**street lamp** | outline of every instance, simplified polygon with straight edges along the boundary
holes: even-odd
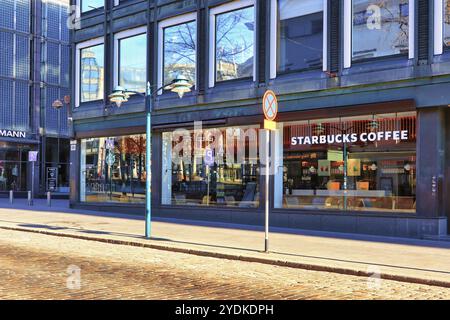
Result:
[[[193,85],[189,82],[187,78],[179,74],[172,82],[152,91],[150,82],[147,82],[146,94],[136,91],[128,90],[120,86],[116,87],[114,91],[109,96],[109,101],[116,104],[119,107],[129,100],[130,95],[135,94],[139,95],[145,98],[146,112],[146,173],[146,203],[145,226],[145,236],[148,240],[151,235],[151,113],[153,110],[153,104],[152,95],[161,90],[167,89],[172,92],[177,93],[181,100],[185,93],[190,92]]]
[[[57,154],[58,163],[57,165],[59,169],[59,164],[60,158],[59,160],[60,152],[60,145],[61,127],[60,110],[64,105],[64,104],[68,106],[69,108],[70,102],[70,96],[66,95],[61,101],[61,99],[57,99],[52,103],[52,107],[57,111],[58,120],[57,118]],[[69,121],[72,117],[68,117]],[[59,184],[59,180],[58,182],[57,180],[57,185]],[[56,178],[58,179],[58,175]],[[70,110],[70,108],[67,109]]]

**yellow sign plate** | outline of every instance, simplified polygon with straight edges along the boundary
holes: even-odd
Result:
[[[277,126],[277,122],[265,119],[264,122],[264,129],[271,130],[276,130]]]

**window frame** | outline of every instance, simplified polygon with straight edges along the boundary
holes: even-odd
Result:
[[[81,50],[92,47],[100,45],[105,45],[103,36],[98,38],[93,39],[83,42],[76,44],[75,71],[75,108],[81,107],[81,82],[80,84],[81,78]],[[105,92],[103,92],[103,99],[105,96]],[[102,99],[94,100],[93,101],[98,101],[102,100]],[[82,102],[85,103],[93,102],[91,101],[87,102]],[[105,46],[104,51],[105,53]]]
[[[343,15],[344,19],[343,25],[344,24],[343,30],[344,34],[343,55],[344,56],[343,67],[345,69],[351,68],[353,63],[359,63],[367,60],[357,61],[353,61],[352,53],[353,45],[353,0],[344,0],[344,11]],[[408,27],[409,31],[408,40],[408,60],[414,59],[415,57],[415,0],[408,0],[409,12],[409,23]],[[388,56],[376,57],[369,60],[372,61],[379,61],[385,59],[389,59],[399,55],[390,55]]]
[[[148,43],[148,33],[147,26],[145,25],[139,27],[118,32],[114,34],[114,59],[113,82],[113,88],[119,86],[120,61],[120,41],[126,39],[145,34],[146,36],[146,49],[145,53],[146,59],[146,78],[148,74],[148,63],[147,59]],[[146,83],[149,80],[146,79]]]
[[[278,73],[277,67],[278,55],[277,48],[278,50],[278,21],[279,23],[278,4],[279,0],[271,0],[270,7],[270,74],[270,79],[275,79],[278,75],[282,75],[290,73],[298,73],[310,71],[309,69],[299,70],[295,70],[291,72],[285,73]],[[323,60],[322,71],[327,71],[328,65],[328,5],[327,7],[328,1],[327,0],[323,0]]]
[[[254,20],[255,24],[253,48],[253,82],[257,81],[256,80],[256,66],[257,60],[256,58],[257,52],[256,48],[257,44],[257,31],[258,25],[256,13],[256,0],[240,0],[238,1],[234,1],[221,5],[214,7],[209,10],[209,45],[208,68],[208,84],[209,88],[215,87],[216,83],[222,83],[228,81],[216,81],[216,17],[217,15],[226,13],[242,9],[249,7],[253,7],[254,13]],[[230,81],[244,80],[245,78],[241,79],[235,79]]]
[[[195,75],[195,79],[194,88],[196,87],[198,80],[198,63],[197,59],[198,47],[197,31],[198,29],[197,12],[193,12],[181,15],[180,15],[162,20],[158,23],[158,48],[157,71],[157,88],[161,88],[164,84],[164,54],[164,30],[167,28],[192,22],[196,21],[196,58]],[[165,90],[161,89],[157,91],[157,95],[162,95]]]

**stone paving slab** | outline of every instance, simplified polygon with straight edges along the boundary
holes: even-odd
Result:
[[[196,255],[213,256],[229,259],[249,261],[322,271],[368,276],[379,272],[382,278],[450,287],[450,243],[434,241],[318,232],[302,231],[289,229],[273,228],[270,236],[271,254],[263,253],[264,237],[261,228],[248,226],[166,219],[158,219],[152,223],[153,237],[151,241],[143,238],[144,226],[143,218],[139,216],[106,213],[69,209],[66,201],[54,202],[49,211],[44,202],[37,201],[36,206],[31,208],[24,203],[15,203],[13,208],[5,201],[0,201],[0,227],[10,229],[73,237],[98,241],[191,253]]]

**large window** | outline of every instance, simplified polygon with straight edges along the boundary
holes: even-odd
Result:
[[[259,130],[255,127],[238,127],[236,128],[221,128],[189,131],[185,130],[177,130],[163,133],[162,167],[162,205],[213,206],[221,206],[251,208],[259,207],[259,182],[258,137]]]
[[[168,84],[179,75],[183,75],[189,79],[190,83],[195,84],[196,80],[196,40],[197,24],[195,20],[193,21],[189,21],[175,25],[169,26],[163,28],[163,84]]]
[[[146,88],[146,81],[147,77],[146,73],[147,49],[147,37],[146,32],[142,34],[136,35],[120,39],[117,40],[119,54],[118,65],[118,85],[129,90],[140,92],[145,92]]]
[[[278,11],[279,19],[277,49],[277,72],[281,73],[307,69],[322,68],[323,62],[323,0],[309,0],[305,1],[289,0],[278,0]]]
[[[410,25],[410,7],[409,0],[385,0],[381,1],[369,0],[352,0],[352,61],[359,61],[374,58],[404,54],[408,54],[409,49]]]
[[[410,112],[324,119],[284,123],[282,142],[283,150],[282,168],[276,177],[275,207],[310,209],[329,209],[349,211],[386,211],[402,213],[414,213],[416,206],[416,112]]]
[[[225,12],[215,15],[215,48],[215,80],[220,81],[231,80],[250,77],[254,76],[254,54],[255,20],[255,10],[253,5],[249,7],[242,8],[232,11]]]
[[[80,49],[80,78],[79,82],[80,92],[80,98],[81,102],[88,102],[103,99],[104,93],[104,45],[100,44],[95,46]]]
[[[80,198],[82,202],[110,202],[141,203],[145,203],[145,191],[146,175],[145,166],[146,142],[145,135],[133,135],[126,136],[85,139],[81,140],[80,191]]]
[[[101,8],[105,7],[104,6],[104,1],[106,0],[78,0],[81,1],[81,11],[82,13],[93,10]]]

